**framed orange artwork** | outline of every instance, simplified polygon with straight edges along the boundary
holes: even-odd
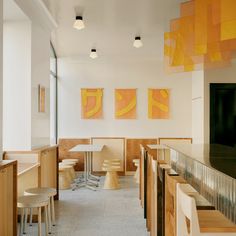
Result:
[[[148,89],[148,118],[151,119],[169,119],[169,103],[170,93],[169,89]]]
[[[82,111],[81,112],[81,118],[84,119],[102,119],[103,117],[102,105],[103,101],[103,89],[101,88],[92,89],[88,88],[84,88],[82,89],[81,90],[81,107]]]
[[[118,119],[136,119],[136,106],[137,102],[136,95],[136,89],[115,89],[115,118]]]
[[[38,112],[40,112],[44,113],[46,109],[45,110],[46,103],[45,105],[46,99],[46,91],[45,87],[44,87],[40,85],[38,85]]]

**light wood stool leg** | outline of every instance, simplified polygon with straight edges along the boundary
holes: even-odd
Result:
[[[20,228],[20,235],[24,234],[23,233],[23,229],[24,219],[24,208],[22,208],[21,211],[21,215]]]
[[[52,224],[51,219],[51,207],[50,200],[49,198],[49,203],[47,207],[44,207],[48,209],[47,212],[48,212],[47,216],[48,214],[48,219],[47,217],[48,223],[49,232],[51,235],[51,230],[52,232],[51,228]],[[45,221],[46,223],[46,218]]]
[[[47,206],[45,206],[45,235],[47,236],[48,234],[48,226],[49,228],[48,223],[48,219],[50,216],[48,213],[48,211],[49,207]],[[51,235],[51,232],[50,233]]]
[[[28,225],[32,226],[32,218],[33,210],[34,209],[30,208],[30,224]]]
[[[51,200],[51,205],[52,213],[51,211],[52,217],[52,223],[54,227],[55,225],[55,209],[54,202],[54,198],[52,195]]]
[[[28,208],[25,208],[24,218],[23,229],[23,234],[26,234],[27,221],[28,213]]]
[[[104,189],[117,189],[119,188],[118,181],[116,177],[112,171],[107,171],[107,173],[105,179],[104,185]]]
[[[41,207],[39,207],[38,210],[38,236],[42,236],[41,223]]]

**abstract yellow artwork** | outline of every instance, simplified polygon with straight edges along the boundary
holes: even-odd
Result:
[[[166,68],[168,72],[178,72],[210,69],[230,66],[233,58],[235,58],[236,44],[236,13],[235,15],[236,4],[236,0],[193,0],[189,1],[186,1],[180,4],[180,17],[170,21],[170,31],[164,34],[164,51]]]
[[[148,118],[151,119],[169,119],[169,101],[170,93],[168,89],[148,89]]]
[[[96,89],[88,89],[84,88],[82,89],[81,90],[81,106],[82,112],[81,110],[82,118],[83,119],[99,119],[103,118],[102,104],[103,100],[103,90],[102,88]]]
[[[136,106],[137,102],[136,95],[136,89],[115,89],[115,118],[118,119],[136,119]]]

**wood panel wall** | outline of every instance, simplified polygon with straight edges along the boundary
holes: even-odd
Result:
[[[157,144],[158,139],[126,139],[126,171],[135,171],[136,169],[133,162],[134,159],[140,159],[140,145],[142,145],[146,148],[147,145],[150,144]]]
[[[84,155],[83,153],[69,152],[70,149],[79,144],[90,144],[90,139],[59,139],[59,160],[68,159],[79,159],[79,163],[77,164],[76,169],[78,171],[83,171],[84,169]]]

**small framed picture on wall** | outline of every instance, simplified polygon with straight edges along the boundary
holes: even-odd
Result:
[[[41,86],[39,83],[38,88],[38,112],[44,113],[45,111],[46,94],[46,90],[44,86]]]

